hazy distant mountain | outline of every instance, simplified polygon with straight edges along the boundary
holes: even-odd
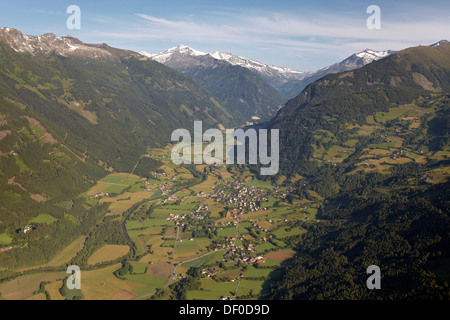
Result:
[[[259,74],[254,72],[248,65],[233,63],[225,59],[217,59],[221,57],[219,53],[209,54],[199,51],[183,45],[169,49],[159,54],[150,54],[143,52],[140,53],[150,58],[187,75],[196,81],[211,92],[221,104],[225,106],[233,115],[240,117],[243,122],[248,121],[252,122],[259,119],[267,120],[274,116],[279,109],[288,100],[282,94],[262,78]]]
[[[238,65],[246,68],[256,72],[265,80],[271,84],[276,88],[281,89],[284,84],[294,81],[301,80],[311,75],[313,72],[306,72],[298,71],[284,67],[272,66],[267,65],[254,60],[238,56],[232,53],[225,53],[217,51],[210,55],[217,59],[226,61],[234,65]]]

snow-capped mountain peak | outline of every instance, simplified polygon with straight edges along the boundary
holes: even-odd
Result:
[[[239,56],[232,53],[217,51],[209,55],[218,60],[223,60],[228,62],[234,65],[238,65],[250,69],[267,76],[273,76],[277,74],[285,77],[298,79],[303,78],[306,73],[304,72],[293,70],[285,67],[271,66],[261,63],[257,61]]]
[[[369,49],[367,49],[363,51],[355,54],[356,57],[364,59],[365,62],[368,63],[384,58],[392,54],[394,52],[390,50],[382,51],[376,51]]]
[[[446,40],[442,40],[438,42],[431,45],[429,46],[432,47],[439,47],[441,45],[446,44],[450,44],[450,41]]]
[[[139,52],[143,55],[163,64],[168,64],[170,60],[173,64],[175,60],[180,64],[182,59],[186,59],[192,61],[192,58],[201,58],[207,56],[211,57],[217,60],[228,62],[228,63],[246,68],[268,77],[277,77],[285,79],[301,79],[308,75],[309,73],[302,72],[283,67],[271,66],[264,64],[254,60],[239,56],[229,52],[216,51],[213,53],[207,53],[193,49],[193,48],[183,45],[179,45],[157,54],[151,54],[144,52]]]
[[[86,44],[79,40],[69,35],[59,37],[52,33],[48,33],[37,36],[26,35],[15,29],[3,27],[0,30],[0,39],[4,40],[14,51],[19,52],[29,53],[33,55],[37,55],[42,54],[47,55],[53,52],[63,56],[73,56],[95,58],[112,58],[116,55],[120,55],[137,54],[124,50],[114,49],[104,44]]]
[[[173,57],[176,56],[194,56],[192,57],[208,55],[207,54],[207,53],[193,49],[193,48],[181,44],[179,45],[171,48],[158,54],[153,54],[145,52],[140,52],[140,55],[141,54],[163,64],[165,63]]]

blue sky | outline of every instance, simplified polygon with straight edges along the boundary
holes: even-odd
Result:
[[[181,43],[206,52],[222,51],[231,52],[272,65],[284,66],[303,71],[313,71],[342,60],[352,54],[368,48],[376,50],[398,50],[415,45],[427,45],[443,39],[450,39],[450,0],[415,1],[335,0],[314,0],[303,1],[265,0],[217,1],[213,0],[165,1],[87,1],[83,0],[7,1],[0,0],[0,26],[16,28],[28,35],[36,35],[52,32],[59,36],[69,34],[87,43],[107,43],[112,46],[127,49],[157,53]],[[81,10],[81,30],[68,30],[65,23],[69,15],[65,11],[69,5],[78,5]],[[366,12],[368,5],[378,5],[381,10],[381,30],[369,30],[365,23],[370,15]]]

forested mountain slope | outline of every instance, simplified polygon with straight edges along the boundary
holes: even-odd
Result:
[[[177,128],[192,129],[194,120],[202,120],[204,124],[213,127],[231,125],[235,121],[228,111],[216,101],[210,93],[191,79],[163,65],[145,58],[136,53],[112,48],[106,45],[87,45],[67,36],[59,38],[50,34],[39,37],[28,37],[13,29],[2,28],[0,34],[0,234],[15,234],[15,230],[22,228],[34,217],[40,214],[48,214],[58,219],[57,223],[49,225],[44,224],[33,236],[35,240],[20,248],[2,253],[1,258],[19,265],[36,261],[43,261],[77,235],[95,226],[96,216],[89,211],[101,212],[102,208],[87,208],[77,197],[110,171],[123,172],[132,172],[142,155],[147,153],[147,147],[165,146],[170,142],[171,134]],[[73,221],[78,221],[82,225],[74,226]]]
[[[450,107],[450,45],[443,44],[437,47],[418,47],[405,50],[356,70],[327,76],[311,84],[297,97],[288,103],[271,123],[270,128],[280,128],[281,165],[285,174],[302,174],[302,183],[296,192],[300,199],[320,197],[322,202],[317,224],[304,226],[310,231],[296,239],[298,253],[292,264],[284,267],[282,278],[272,286],[266,298],[281,299],[449,299],[447,268],[450,256],[450,205],[449,201],[450,153],[449,125]],[[369,276],[365,271],[372,264],[381,268],[381,290],[368,290],[365,281]]]

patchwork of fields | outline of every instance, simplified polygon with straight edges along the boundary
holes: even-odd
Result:
[[[227,298],[256,299],[280,276],[278,269],[297,254],[291,249],[291,240],[306,232],[305,224],[320,223],[316,218],[323,198],[316,191],[305,189],[308,197],[298,200],[287,199],[294,186],[303,183],[304,177],[297,175],[293,177],[280,176],[274,183],[258,180],[248,169],[238,170],[234,167],[197,165],[190,169],[173,165],[169,160],[169,148],[152,150],[152,157],[163,163],[157,171],[150,173],[150,179],[126,173],[113,173],[99,181],[83,195],[88,206],[107,205],[103,220],[120,223],[130,241],[128,245],[103,242],[86,252],[85,247],[89,242],[86,236],[79,237],[43,265],[20,269],[31,273],[0,285],[1,296],[5,299],[66,299],[61,290],[68,275],[60,271],[39,273],[42,268],[64,268],[80,255],[88,252],[82,278],[82,299],[145,299],[153,297],[168,299],[176,297],[176,286],[193,270],[200,272],[198,287],[185,293],[187,299],[214,299]],[[314,147],[314,156],[317,161],[339,163],[348,158],[354,151],[360,136],[376,136],[378,140],[363,151],[355,168],[346,174],[352,175],[359,171],[386,173],[392,166],[412,162],[420,163],[432,159],[448,159],[450,150],[434,152],[424,149],[412,150],[406,142],[409,130],[420,130],[422,123],[431,115],[415,105],[407,105],[368,117],[366,125],[347,125],[348,139],[339,145],[332,143],[338,139],[330,132],[320,129],[314,138],[330,145],[327,149]],[[446,168],[437,168],[428,173],[429,183],[438,183],[447,179],[450,173]],[[50,225],[58,223],[58,219],[49,214],[41,213],[28,222],[34,225]],[[0,247],[6,247],[13,241],[9,234],[3,232],[0,236]],[[388,132],[380,130],[380,124],[397,121]]]

